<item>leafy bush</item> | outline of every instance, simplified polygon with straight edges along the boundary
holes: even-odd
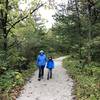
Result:
[[[9,70],[5,72],[0,78],[0,92],[3,92],[1,93],[5,92],[9,92],[14,86],[18,85],[22,85],[24,82],[23,78],[21,74],[22,73],[16,72],[18,71]]]
[[[83,69],[79,63],[78,59],[70,58],[72,57],[67,57],[64,61],[63,66],[64,64],[64,66],[68,71],[72,77],[76,82],[75,93],[78,100],[99,100],[100,98],[100,77],[99,79],[100,75],[100,68],[96,66],[94,66],[96,65],[92,63],[88,66],[87,64]]]
[[[3,99],[6,100],[8,100],[9,96],[10,98],[15,97],[16,99],[17,94],[19,94],[20,91],[22,87],[29,78],[30,77],[31,77],[36,68],[34,64],[34,62],[32,62],[28,65],[28,69],[26,70],[22,70],[22,72],[21,73],[16,70],[12,69],[10,69],[6,71],[1,75],[0,80],[0,100],[3,100],[2,98],[5,98]],[[17,90],[17,93],[14,93],[16,92]],[[8,99],[4,99],[6,98]]]

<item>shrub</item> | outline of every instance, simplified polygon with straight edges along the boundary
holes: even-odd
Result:
[[[68,71],[72,77],[76,82],[75,93],[78,100],[99,100],[100,98],[100,68],[95,65],[97,64],[92,63],[88,66],[87,64],[83,69],[81,66],[78,62],[80,61],[77,59],[72,58],[68,57],[64,60],[63,66],[64,64],[64,66]]]

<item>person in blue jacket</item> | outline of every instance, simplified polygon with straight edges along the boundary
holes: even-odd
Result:
[[[47,79],[48,81],[51,77],[52,79],[52,70],[54,67],[54,62],[52,58],[53,57],[49,57],[47,63],[48,72]]]
[[[47,60],[46,55],[45,55],[43,50],[41,50],[37,58],[37,65],[39,69],[39,73],[38,78],[39,82],[42,78],[43,79],[44,74],[44,70]]]

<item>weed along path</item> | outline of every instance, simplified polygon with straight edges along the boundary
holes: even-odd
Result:
[[[45,69],[45,72],[44,79],[40,81],[37,80],[38,75],[38,71],[36,71],[34,76],[30,79],[24,87],[24,88],[21,93],[21,95],[15,100],[74,100],[73,98],[75,97],[72,95],[73,87],[73,81],[68,75],[66,72],[66,71],[62,66],[62,61],[64,58],[65,57],[61,57],[56,59],[55,60],[55,69],[53,71],[53,78],[49,80],[47,80],[47,69]]]

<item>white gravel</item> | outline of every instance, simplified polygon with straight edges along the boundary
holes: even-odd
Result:
[[[40,81],[36,80],[38,79],[38,70],[36,71],[34,76],[30,79],[24,87],[24,90],[22,90],[21,95],[15,100],[74,100],[73,98],[74,96],[72,95],[73,87],[73,81],[68,75],[66,72],[66,71],[62,66],[62,60],[66,57],[61,57],[57,59],[55,59],[55,69],[53,71],[53,78],[49,80],[47,80],[47,69],[45,69],[45,72],[44,79]]]

